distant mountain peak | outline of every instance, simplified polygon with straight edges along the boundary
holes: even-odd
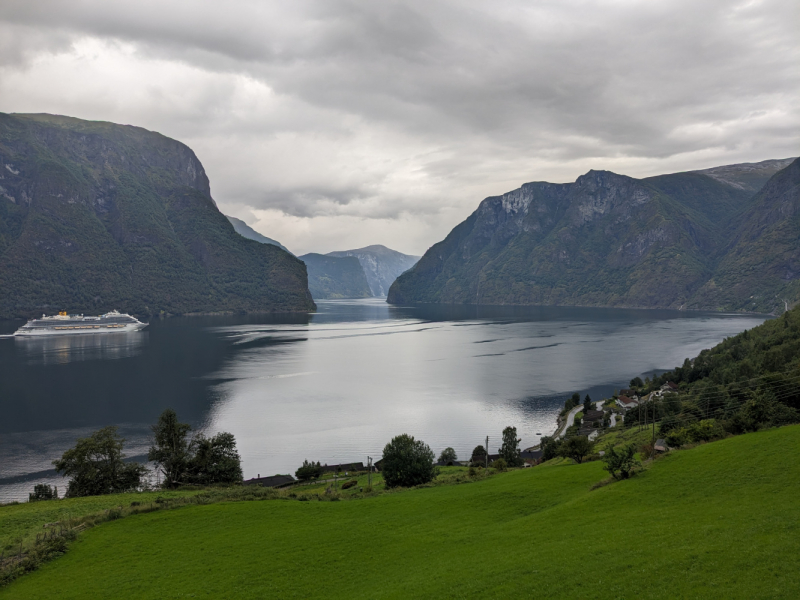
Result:
[[[375,244],[363,248],[344,251],[330,252],[326,256],[337,257],[345,257],[349,256],[358,258],[365,273],[372,295],[376,297],[385,297],[394,280],[401,274],[411,268],[418,261],[419,257],[404,254],[379,244]]]
[[[262,243],[274,245],[279,247],[285,251],[291,253],[287,248],[277,241],[261,234],[253,229],[243,221],[237,218],[226,215],[226,217],[233,226],[235,231],[240,235],[246,238]]]

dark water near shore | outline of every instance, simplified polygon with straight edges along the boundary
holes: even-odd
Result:
[[[314,315],[156,319],[143,332],[39,339],[0,339],[0,502],[25,498],[36,481],[65,484],[50,471],[50,463],[81,436],[107,424],[119,424],[129,456],[142,456],[147,452],[149,427],[166,407],[174,407],[181,419],[210,433],[223,430],[236,435],[246,477],[295,471],[304,458],[330,463],[366,460],[367,455],[378,457],[391,436],[406,432],[426,441],[437,452],[450,445],[463,457],[488,434],[494,451],[504,426],[515,425],[525,447],[554,430],[556,413],[574,390],[596,398],[626,384],[632,376],[671,368],[729,336],[761,323],[765,317],[660,311],[564,308],[448,307],[400,308],[375,300],[322,302]],[[12,333],[20,323],[0,322],[0,333]]]

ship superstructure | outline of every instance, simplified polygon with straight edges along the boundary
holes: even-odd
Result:
[[[127,332],[140,330],[148,325],[143,323],[134,317],[115,310],[99,316],[69,315],[65,312],[61,312],[57,315],[49,316],[43,315],[41,319],[36,319],[29,321],[15,332],[14,336],[29,336],[52,335],[98,333]]]

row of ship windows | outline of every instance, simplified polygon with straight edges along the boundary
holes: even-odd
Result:
[[[62,330],[67,329],[92,329],[104,327],[109,328],[122,328],[126,326],[123,324],[118,324],[116,325],[108,325],[102,326],[98,325],[80,326],[55,326],[54,329]]]

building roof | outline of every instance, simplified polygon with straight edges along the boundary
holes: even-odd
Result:
[[[355,463],[346,463],[330,465],[326,465],[322,466],[322,472],[335,472],[339,471],[343,472],[348,471],[362,471],[367,470],[362,461]]]
[[[585,412],[583,418],[584,421],[593,421],[602,420],[604,416],[603,411],[597,410],[590,410]]]
[[[243,482],[243,485],[257,485],[263,487],[280,487],[297,482],[291,475],[275,475],[273,476],[252,478]]]

